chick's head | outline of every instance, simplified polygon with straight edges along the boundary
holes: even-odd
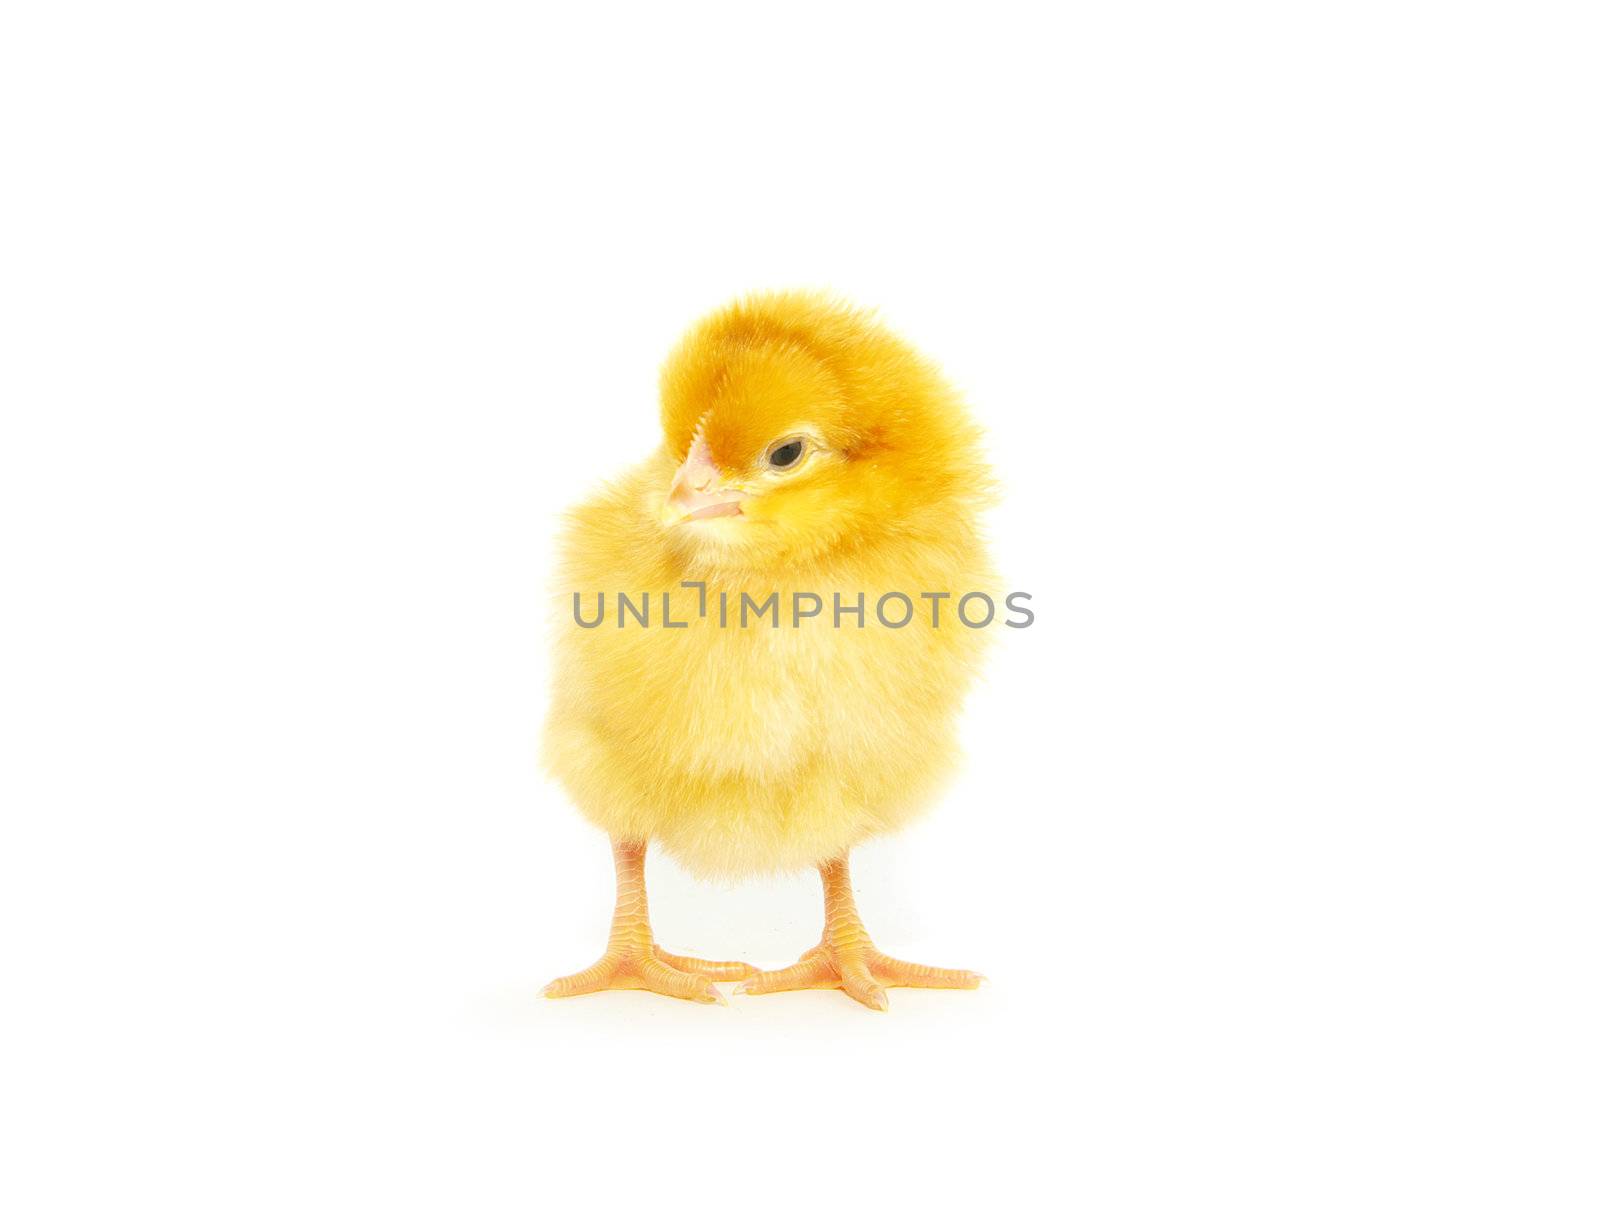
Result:
[[[750,296],[710,316],[687,334],[661,371],[661,414],[667,449],[678,466],[665,490],[662,520],[690,557],[707,564],[747,568],[795,564],[906,535],[969,525],[989,486],[974,427],[938,370],[870,316],[822,294],[788,293]]]

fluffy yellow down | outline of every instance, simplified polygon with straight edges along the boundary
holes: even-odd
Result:
[[[954,721],[990,633],[961,624],[954,607],[963,593],[996,591],[976,521],[990,488],[973,427],[938,371],[873,319],[823,295],[794,293],[748,297],[701,322],[671,357],[662,373],[663,447],[569,514],[557,580],[555,681],[545,736],[545,761],[586,816],[614,838],[653,842],[702,876],[736,877],[816,865],[869,838],[901,827],[926,805],[956,757]],[[728,480],[747,492],[743,517],[663,525],[661,510],[675,470],[699,432]],[[810,434],[816,448],[800,467],[780,472],[763,462],[772,443],[793,433]],[[896,630],[880,624],[873,604],[889,591],[907,594],[916,606],[912,624]],[[741,592],[761,602],[776,590],[782,617],[738,625]],[[618,591],[637,602],[650,595],[650,626],[619,621]],[[819,594],[824,613],[793,623],[795,593]],[[865,595],[865,625],[846,614],[833,626],[834,593],[850,606]],[[604,624],[587,630],[573,620],[574,592],[588,621],[606,595]],[[662,595],[670,591],[672,620],[690,623],[684,630],[661,626]],[[930,592],[945,592],[938,628],[931,626]],[[729,626],[718,626],[719,593],[729,594]],[[708,609],[700,618],[700,593],[682,581],[705,581]]]

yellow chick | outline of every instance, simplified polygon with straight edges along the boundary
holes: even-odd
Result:
[[[544,759],[586,816],[613,838],[618,896],[609,944],[599,963],[546,986],[550,997],[629,987],[700,1001],[722,1000],[713,981],[739,979],[746,994],[835,987],[871,1008],[887,1008],[886,986],[975,988],[978,975],[890,959],[874,947],[855,911],[847,863],[852,846],[902,827],[927,805],[956,755],[955,720],[990,630],[982,621],[994,582],[977,521],[991,488],[976,429],[936,368],[869,315],[818,293],[780,293],[746,297],[701,321],[672,353],[661,374],[662,445],[657,453],[570,514],[560,565],[561,618]],[[652,842],[699,876],[743,877],[815,866],[821,873],[826,908],[822,940],[791,967],[776,971],[677,956],[655,946],[646,905],[643,856]]]

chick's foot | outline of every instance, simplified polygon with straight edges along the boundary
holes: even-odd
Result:
[[[878,951],[860,922],[849,881],[846,859],[841,858],[822,865],[827,918],[822,942],[804,953],[798,963],[776,971],[759,973],[743,982],[736,991],[752,995],[807,989],[840,989],[865,1006],[879,1011],[888,1009],[887,987],[974,989],[983,981],[979,974],[968,970],[938,968],[892,958]]]
[[[713,982],[745,979],[760,974],[754,966],[740,962],[719,962],[672,954],[655,945],[650,928],[644,880],[644,843],[619,841],[613,843],[617,877],[617,898],[608,947],[600,960],[582,971],[553,981],[541,991],[547,997],[560,998],[613,989],[643,990],[704,1003],[726,1003]]]
[[[626,989],[643,990],[704,1003],[726,1003],[713,981],[743,979],[758,973],[756,968],[740,962],[718,962],[671,954],[654,945],[647,948],[610,948],[598,962],[580,972],[553,981],[542,990],[546,997],[559,998],[606,990]]]
[[[736,991],[752,995],[806,989],[841,989],[863,1005],[876,1010],[888,1009],[887,987],[970,989],[978,987],[983,978],[973,971],[939,968],[903,961],[883,954],[868,942],[860,947],[838,947],[825,943],[806,952],[799,962],[786,968],[760,974],[745,981]]]

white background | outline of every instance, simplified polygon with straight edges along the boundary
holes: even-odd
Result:
[[[956,1198],[1094,1208],[1594,1207],[1596,1110],[1597,316],[1596,38],[1580,4],[761,6],[542,14],[531,4],[8,5],[0,22],[0,341],[4,836],[0,840],[2,1201],[13,1207],[937,1206]],[[611,905],[609,852],[535,764],[545,693],[545,596],[558,511],[654,446],[656,366],[689,321],[749,287],[829,285],[868,305],[943,363],[983,421],[1006,493],[991,530],[1008,586],[1035,593],[1038,624],[1006,635],[969,713],[963,778],[916,829],[858,854],[861,907],[884,950],[988,973],[977,994],[894,991],[887,1016],[823,991],[704,1007],[629,992],[548,1003],[535,990],[599,954]],[[789,963],[821,927],[815,879],[711,888],[658,861],[650,869],[658,937],[695,954]]]

